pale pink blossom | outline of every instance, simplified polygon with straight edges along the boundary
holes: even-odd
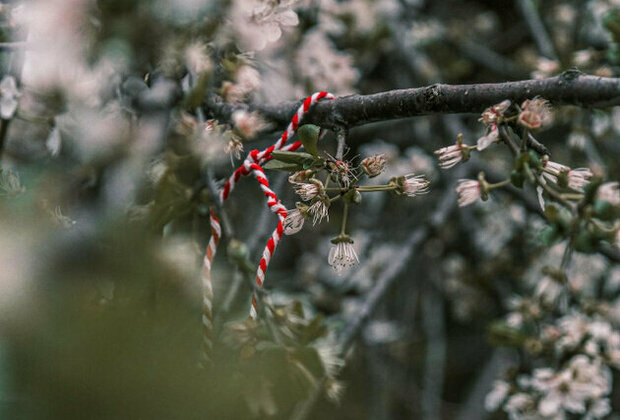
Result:
[[[598,188],[597,193],[597,199],[603,201],[607,202],[614,206],[620,206],[620,190],[618,182],[608,182],[603,184]]]
[[[429,190],[429,186],[430,182],[426,179],[424,175],[419,175],[409,174],[405,175],[404,179],[402,193],[410,197],[415,197],[415,196],[427,193]]]
[[[232,119],[236,130],[246,139],[251,139],[255,137],[258,132],[267,128],[269,124],[256,112],[248,112],[244,110],[235,110],[232,115]]]
[[[567,176],[567,186],[572,189],[579,191],[583,191],[583,188],[591,181],[589,181],[593,174],[591,170],[587,168],[580,168],[572,169],[565,165],[545,159],[542,160],[543,167],[543,177],[553,183],[557,184],[560,176]]]
[[[499,139],[499,130],[497,126],[493,124],[490,128],[487,134],[481,137],[477,141],[477,145],[476,147],[479,152],[487,148],[491,144],[495,142]]]
[[[439,149],[434,152],[437,156],[438,154],[439,166],[443,169],[448,169],[453,167],[460,162],[466,159],[468,154],[469,146],[465,144],[458,140],[455,144],[445,147]]]
[[[552,120],[552,115],[547,101],[541,98],[536,98],[534,99],[524,101],[521,107],[522,109],[517,121],[523,126],[530,129],[536,129],[548,124]]]
[[[481,198],[481,187],[479,181],[466,179],[460,179],[456,188],[456,191],[458,195],[458,206],[463,207],[469,205]]]
[[[386,159],[385,154],[379,154],[373,156],[367,157],[363,159],[360,165],[363,171],[367,174],[370,179],[379,175],[384,171],[386,164]]]
[[[486,126],[494,126],[498,123],[500,118],[504,115],[505,111],[509,108],[511,104],[511,100],[505,100],[488,108],[483,112],[479,121],[483,122]]]
[[[231,28],[238,34],[240,47],[245,51],[259,51],[264,49],[267,45],[276,41],[281,37],[283,28],[296,26],[299,22],[298,15],[290,8],[298,2],[294,0],[271,1],[269,0],[234,0],[230,10],[230,18]]]

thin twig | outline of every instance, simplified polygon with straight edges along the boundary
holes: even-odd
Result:
[[[517,4],[527,24],[541,54],[552,60],[558,60],[553,44],[546,30],[538,12],[532,0],[517,0]]]

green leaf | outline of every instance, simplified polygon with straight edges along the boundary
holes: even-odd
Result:
[[[281,161],[276,159],[272,159],[264,164],[263,167],[264,169],[273,170],[278,170],[291,172],[295,172],[303,169],[303,166],[298,164]]]
[[[318,155],[318,151],[317,147],[319,136],[320,131],[320,127],[311,124],[307,124],[298,128],[297,133],[306,151],[310,153],[312,156],[317,157]]]
[[[287,163],[293,163],[297,164],[302,165],[304,164],[306,160],[314,160],[314,156],[310,154],[301,152],[277,151],[273,151],[272,154],[273,158]]]

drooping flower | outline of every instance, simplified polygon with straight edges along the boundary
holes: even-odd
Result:
[[[18,103],[18,99],[21,95],[20,91],[18,90],[16,81],[14,77],[9,75],[5,75],[0,83],[0,116],[4,119],[9,119],[13,117],[17,109]]]
[[[607,202],[614,206],[620,205],[620,190],[618,182],[608,182],[603,184],[598,188],[597,193],[597,198],[598,200]]]
[[[486,135],[483,136],[478,139],[476,149],[479,151],[486,149],[489,145],[495,142],[499,139],[499,130],[497,126],[493,124],[490,128]]]
[[[469,205],[481,198],[481,189],[480,182],[475,180],[464,179],[460,179],[456,188],[456,191],[458,195],[458,206],[463,207]]]
[[[328,263],[337,273],[341,273],[342,270],[353,266],[360,262],[353,246],[353,240],[349,237],[345,235],[342,235],[332,240],[333,245],[330,249],[328,256]]]
[[[287,210],[287,216],[284,221],[284,233],[287,235],[292,235],[300,231],[304,224],[305,219],[309,217],[308,212],[308,206],[302,203],[297,202],[295,209]]]
[[[385,154],[378,154],[373,156],[367,157],[363,159],[360,165],[363,171],[367,174],[370,179],[379,175],[384,171],[386,164],[386,159]]]
[[[437,156],[438,154],[439,166],[443,169],[448,169],[453,167],[457,164],[462,161],[467,161],[469,158],[469,154],[470,146],[463,143],[460,135],[455,144],[445,147],[439,149],[434,152]]]
[[[329,221],[329,210],[330,202],[327,197],[318,197],[310,206],[308,209],[308,213],[313,216],[313,226],[321,222],[323,218],[327,218]]]
[[[320,194],[321,194],[323,190],[323,183],[317,180],[313,180],[312,182],[306,183],[299,183],[295,185],[295,192],[299,195],[302,200],[307,201],[311,201]]]
[[[525,100],[521,106],[522,110],[518,118],[518,123],[527,128],[532,129],[537,129],[549,123],[552,117],[548,102],[544,99],[540,98],[536,98],[531,100]]]
[[[402,184],[402,188],[401,192],[406,195],[410,197],[415,197],[415,196],[427,193],[429,190],[430,181],[427,180],[424,175],[420,175],[408,174],[403,177],[404,179]]]

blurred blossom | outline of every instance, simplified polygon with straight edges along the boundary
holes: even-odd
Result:
[[[597,193],[597,199],[603,201],[607,202],[614,206],[620,206],[620,188],[618,182],[608,182],[603,184],[598,188]]]
[[[286,0],[275,2],[267,0],[234,0],[229,14],[231,29],[238,34],[240,41],[240,47],[245,51],[256,51],[264,49],[268,43],[272,43],[278,40],[282,34],[282,29],[286,27],[296,26],[299,22],[298,15],[291,9],[299,0]]]
[[[253,139],[257,134],[259,132],[266,129],[269,125],[257,112],[249,112],[242,110],[233,111],[232,120],[239,133],[246,139]]]
[[[295,59],[295,63],[300,75],[305,81],[311,85],[313,90],[326,90],[338,95],[349,94],[354,92],[354,86],[359,77],[359,73],[353,66],[353,60],[351,56],[344,52],[336,50],[324,33],[317,30],[312,30],[305,34],[303,43],[299,48]]]
[[[0,196],[4,195],[10,197],[14,197],[25,192],[25,188],[22,184],[17,173],[9,169],[0,169]]]
[[[185,61],[188,68],[190,72],[197,75],[202,73],[212,71],[213,65],[208,55],[206,47],[204,44],[197,42],[193,42],[186,47],[185,52]]]
[[[22,95],[17,88],[17,84],[15,78],[12,76],[8,75],[3,77],[0,83],[0,116],[4,119],[11,119],[17,110],[18,102],[18,98]]]
[[[57,157],[60,153],[62,146],[62,140],[60,130],[56,126],[51,130],[46,142],[46,148],[49,153],[52,157]]]
[[[403,328],[395,322],[389,321],[374,320],[368,324],[364,330],[364,337],[367,343],[372,345],[385,344],[397,341],[401,339],[403,335]]]
[[[532,100],[525,100],[521,106],[522,110],[518,118],[518,123],[527,128],[532,129],[538,129],[551,123],[552,119],[552,114],[548,102],[544,99],[540,98],[536,98]]]
[[[480,184],[477,180],[460,179],[456,188],[456,191],[458,195],[458,206],[463,207],[469,205],[480,199],[481,195],[481,189]]]
[[[537,63],[536,70],[532,74],[533,79],[542,79],[547,78],[552,76],[558,72],[560,68],[560,63],[554,60],[551,60],[544,57],[540,57]]]
[[[579,131],[572,131],[568,137],[568,141],[567,142],[570,147],[577,150],[584,150],[586,146],[590,140],[586,133]]]
[[[234,83],[227,81],[222,84],[222,95],[227,102],[235,103],[236,102],[241,102],[246,99],[246,97],[260,87],[261,83],[260,75],[258,71],[249,65],[242,65],[237,71],[235,77],[236,82]]]
[[[484,404],[487,411],[494,411],[501,407],[501,406],[509,394],[510,386],[507,382],[501,380],[494,381],[492,390],[486,395]]]

